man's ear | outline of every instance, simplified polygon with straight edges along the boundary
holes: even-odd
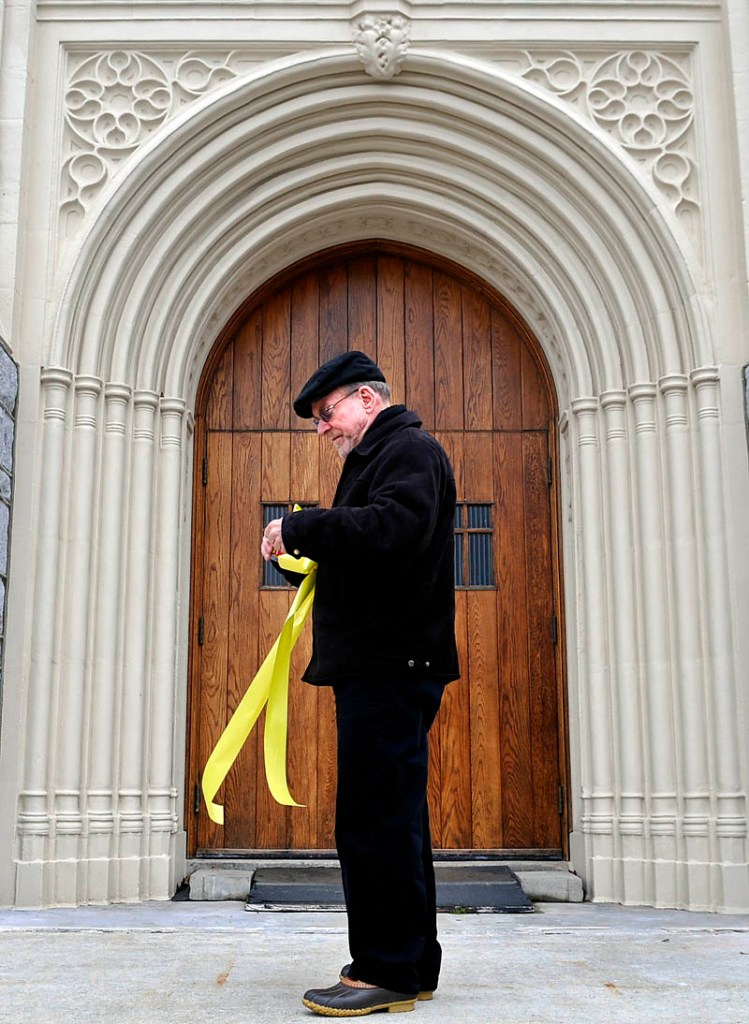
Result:
[[[376,406],[376,399],[377,397],[374,391],[368,386],[362,386],[359,391],[362,403],[366,411],[370,412],[374,410]]]

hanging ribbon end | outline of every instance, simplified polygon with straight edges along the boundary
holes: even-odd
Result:
[[[209,817],[216,825],[224,825],[224,808],[220,805],[206,801],[206,806]]]
[[[217,825],[224,825],[224,807],[221,805],[212,801],[206,793],[205,782],[201,787],[205,804],[209,818]],[[215,788],[212,794],[215,795]]]

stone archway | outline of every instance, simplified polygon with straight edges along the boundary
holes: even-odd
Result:
[[[385,95],[348,54],[312,53],[274,63],[222,88],[151,138],[123,168],[120,182],[93,216],[64,295],[42,378],[44,429],[39,481],[33,618],[29,622],[29,725],[18,814],[17,890],[32,902],[53,889],[61,900],[106,899],[167,895],[179,862],[185,679],[190,413],[206,355],[243,298],[286,265],[324,246],[370,237],[420,244],[476,273],[513,302],[543,346],[559,397],[564,484],[573,802],[572,860],[596,899],[731,909],[748,905],[745,788],[735,712],[736,692],[720,439],[721,391],[711,341],[669,218],[607,140],[590,133],[558,105],[486,64],[426,50],[413,53]],[[60,634],[69,640],[62,662],[56,654]],[[125,620],[129,625],[127,653],[119,642]],[[72,577],[63,572],[72,559],[83,569]],[[94,664],[102,686],[88,685]],[[108,738],[121,728],[115,754]]]

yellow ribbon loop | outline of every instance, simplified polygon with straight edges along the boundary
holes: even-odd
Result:
[[[202,790],[209,816],[217,824],[224,824],[224,807],[213,800],[253,728],[262,710],[266,706],[264,737],[264,756],[266,777],[270,791],[276,801],[286,806],[300,806],[290,794],[286,772],[288,721],[288,696],[291,653],[313,604],[317,564],[310,559],[281,555],[277,561],[283,568],[305,575],[275,643],[248,688],[206,762],[201,781]]]

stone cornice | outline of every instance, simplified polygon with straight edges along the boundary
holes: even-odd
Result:
[[[350,19],[354,5],[350,0],[275,0],[225,0],[220,5],[208,0],[103,0],[37,0],[37,18],[41,21],[80,21],[85,22],[126,20],[130,24],[137,21],[197,20],[204,21],[289,21]],[[421,20],[461,21],[512,20],[580,20],[599,19],[602,13],[609,20],[714,20],[721,16],[721,0],[634,0],[623,6],[620,0],[473,0],[469,2],[445,2],[441,0],[410,0],[410,17]],[[368,7],[379,9],[378,0],[374,0]]]

